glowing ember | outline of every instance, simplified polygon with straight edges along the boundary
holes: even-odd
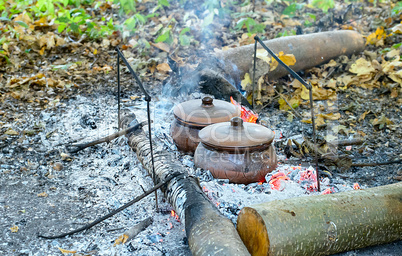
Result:
[[[327,194],[335,193],[335,192],[334,188],[328,188],[321,192],[321,194],[324,194],[322,195]]]
[[[280,190],[281,188],[281,184],[282,180],[290,180],[290,178],[286,176],[286,174],[282,172],[275,173],[277,174],[272,175],[270,180],[269,183],[270,184],[272,189],[276,190]]]
[[[176,221],[180,222],[180,221],[179,217],[174,210],[171,210],[171,216],[175,218],[176,220]]]
[[[353,189],[356,190],[361,189],[359,184],[358,183],[354,183],[353,185]]]
[[[302,184],[305,189],[309,192],[317,191],[317,177],[316,173],[314,169],[307,169],[307,170],[299,172],[300,178],[298,182],[298,183]]]
[[[237,102],[231,97],[231,103],[236,106],[238,106],[241,110],[241,118],[242,118],[244,122],[255,123],[257,123],[256,122],[258,118],[258,114],[255,113],[251,110],[244,106],[243,106]]]

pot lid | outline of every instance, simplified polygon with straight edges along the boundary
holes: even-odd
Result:
[[[256,147],[265,145],[269,144],[273,141],[274,137],[274,133],[270,129],[258,124],[244,122],[240,117],[233,117],[230,122],[225,122],[211,125],[204,128],[198,133],[202,143],[217,148],[243,148]]]
[[[232,117],[240,116],[241,113],[238,107],[228,102],[210,98],[212,97],[204,97],[203,100],[199,99],[187,101],[180,104],[175,107],[174,112],[175,117],[184,122],[194,125],[204,126],[216,123],[225,122],[230,121]]]

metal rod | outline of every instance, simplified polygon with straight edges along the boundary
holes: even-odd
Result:
[[[256,66],[256,59],[257,49],[257,45],[258,41],[256,40],[255,39],[254,56],[253,72],[252,91],[252,107],[254,110],[255,98],[255,82]]]
[[[277,61],[296,79],[303,84],[306,88],[310,90],[312,88],[310,84],[309,84],[305,81],[294,71],[287,65],[267,47],[263,42],[258,36],[255,36],[254,39],[258,41],[265,50],[269,52],[272,57]]]
[[[116,51],[118,54],[118,60],[120,56],[122,60],[125,64],[132,75],[134,77],[140,88],[145,97],[145,101],[147,102],[147,111],[148,125],[149,139],[151,154],[152,169],[153,177],[152,176],[154,185],[156,184],[156,179],[154,163],[153,149],[152,140],[151,118],[150,115],[150,105],[151,97],[147,92],[144,87],[141,81],[137,75],[131,67],[131,66],[125,58],[121,51],[120,51],[118,47],[116,47]],[[158,206],[157,191],[155,191],[156,208],[158,211]]]
[[[151,157],[153,180],[155,186],[156,183],[156,177],[154,163],[153,150],[152,139],[151,126],[150,109],[150,101],[151,100],[147,101],[147,108],[148,126],[149,140],[151,153]],[[158,211],[158,201],[157,192],[155,189],[155,196],[156,208]]]
[[[119,132],[121,128],[120,119],[120,93],[121,89],[120,84],[120,57],[121,56],[117,55],[117,75],[118,91],[118,128]]]
[[[316,140],[315,122],[314,113],[313,102],[312,89],[312,85],[308,83],[303,79],[277,56],[276,56],[274,52],[269,49],[258,36],[255,36],[254,39],[259,42],[264,49],[280,64],[296,79],[306,87],[309,91],[310,106],[311,110],[311,114],[313,129],[313,136],[314,146],[316,147],[315,154],[316,173],[317,179],[317,189],[320,193],[321,190],[320,185],[320,179],[318,169],[317,147]],[[254,64],[255,66],[255,62],[254,60]]]
[[[315,159],[317,182],[317,189],[319,193],[321,191],[320,184],[320,177],[318,169],[318,162],[317,153],[318,149],[316,141],[316,137],[315,122],[314,113],[313,102],[312,89],[309,90],[309,94],[311,113],[312,119],[313,133],[313,137],[314,147],[316,147],[315,151],[314,149],[315,155]]]
[[[127,61],[122,53],[119,49],[120,48],[116,47],[116,50],[118,54],[121,58],[127,67],[130,72],[137,82],[138,83],[141,90],[145,97],[146,102],[151,100],[151,96],[147,93],[141,81],[138,77],[136,73],[133,70],[130,65]]]

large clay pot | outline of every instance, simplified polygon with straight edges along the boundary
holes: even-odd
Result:
[[[265,181],[266,174],[273,171],[277,165],[277,159],[275,149],[272,143],[275,134],[269,129],[264,126],[252,123],[244,123],[240,117],[235,117],[229,122],[225,122],[208,126],[203,129],[199,132],[199,137],[201,141],[194,154],[196,166],[205,170],[209,170],[215,178],[224,179],[229,179],[230,182],[247,184],[254,182]]]
[[[191,100],[180,104],[175,107],[174,112],[175,118],[171,125],[171,136],[178,149],[183,152],[193,154],[200,141],[198,134],[200,130],[209,125],[222,122],[230,121],[232,117],[240,116],[241,113],[239,108],[231,103],[220,100],[213,99],[210,97],[205,97],[202,99]]]

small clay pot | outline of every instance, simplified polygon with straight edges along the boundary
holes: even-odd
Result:
[[[209,170],[214,178],[225,179],[229,179],[230,182],[248,184],[254,182],[265,181],[266,174],[273,171],[277,165],[277,158],[274,146],[272,144],[274,137],[274,133],[269,129],[261,125],[252,123],[244,123],[240,117],[235,117],[229,122],[225,122],[208,126],[199,132],[200,142],[194,154],[194,161],[196,166],[205,170]]]
[[[210,97],[205,97],[202,99],[191,100],[180,104],[175,107],[174,112],[175,119],[172,123],[170,132],[174,142],[179,150],[183,152],[193,154],[200,141],[198,134],[200,130],[209,125],[217,123],[230,121],[232,117],[240,116],[241,113],[239,108],[231,103],[220,100],[213,99]]]

